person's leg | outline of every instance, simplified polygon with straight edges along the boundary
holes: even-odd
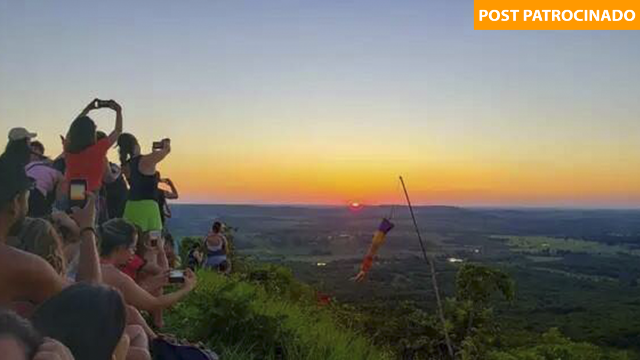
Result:
[[[129,347],[129,351],[127,354],[126,360],[150,360],[152,359],[149,351],[147,350],[142,349],[133,347]]]
[[[130,340],[127,334],[125,332],[121,338],[113,354],[112,358],[115,360],[123,360],[127,359],[127,355],[129,351],[130,344]]]
[[[126,359],[129,360],[146,360],[151,359],[149,351],[149,341],[146,335],[144,330],[141,326],[137,325],[130,325],[126,327],[125,332],[130,339],[130,344]]]
[[[144,331],[146,335],[149,340],[153,340],[157,338],[157,334],[150,328],[147,322],[144,318],[136,308],[129,305],[127,308],[127,325],[136,325],[141,327]]]

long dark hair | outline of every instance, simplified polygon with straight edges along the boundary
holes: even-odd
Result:
[[[216,233],[220,233],[222,229],[222,223],[219,221],[217,221],[213,223],[212,228],[211,227],[212,232]]]
[[[136,226],[124,219],[113,219],[104,223],[100,228],[100,252],[102,256],[108,256],[114,252],[119,247],[129,247],[134,243],[137,232]]]
[[[135,155],[135,148],[139,145],[138,141],[135,136],[129,133],[124,133],[119,136],[117,143],[119,148],[119,155],[120,161],[122,166],[126,165],[129,160]]]
[[[27,138],[19,140],[10,140],[7,144],[5,151],[6,155],[12,157],[16,161],[23,166],[25,166],[30,162],[31,154],[31,148],[28,142]]]
[[[72,123],[66,138],[65,152],[75,154],[79,153],[96,143],[97,139],[96,130],[96,126],[93,120],[87,116],[82,116],[75,119]]]
[[[124,301],[119,292],[106,286],[83,283],[78,283],[67,288],[41,305],[35,313],[32,319],[34,325],[39,332],[45,336],[58,340],[70,349],[76,360],[111,360],[113,353],[124,333],[126,321],[126,313]]]

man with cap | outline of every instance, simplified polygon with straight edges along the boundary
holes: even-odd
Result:
[[[17,141],[21,140],[26,139],[29,141],[32,139],[37,137],[37,133],[33,133],[22,127],[15,127],[17,128],[12,128],[9,133],[9,141]]]
[[[0,305],[7,305],[16,301],[26,301],[38,304],[42,302],[61,291],[64,286],[63,280],[45,260],[35,255],[12,248],[6,244],[7,237],[12,227],[20,224],[26,217],[28,210],[28,203],[29,191],[32,186],[32,181],[27,177],[23,167],[19,160],[6,153],[0,157]]]
[[[0,306],[8,306],[15,302],[27,302],[37,305],[58,293],[67,285],[67,281],[57,274],[53,267],[40,257],[11,247],[6,244],[8,234],[13,227],[18,226],[25,218],[28,211],[28,203],[29,191],[32,186],[32,180],[27,177],[24,167],[18,160],[10,154],[5,153],[0,158]],[[78,281],[101,282],[101,276],[95,240],[95,231],[93,227],[95,220],[95,198],[90,196],[85,209],[74,209],[73,217],[80,228],[82,237],[80,260],[78,275]]]
[[[31,155],[31,140],[37,136],[37,134],[30,132],[26,129],[21,127],[17,127],[10,130],[8,137],[9,141],[6,147],[5,153],[20,163],[24,166],[29,163]]]

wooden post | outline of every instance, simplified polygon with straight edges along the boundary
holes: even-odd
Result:
[[[425,248],[417,222],[409,196],[402,175],[399,178],[402,185],[407,202],[413,222],[421,248],[424,259],[429,265],[431,274],[432,282],[437,304],[438,313],[442,326],[448,351],[451,359],[454,359],[454,353],[453,349],[446,325],[446,322],[438,285],[434,260],[432,257],[428,256]]]

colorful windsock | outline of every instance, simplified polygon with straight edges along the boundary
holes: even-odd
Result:
[[[374,234],[372,242],[368,251],[362,262],[360,270],[358,274],[356,275],[355,280],[359,282],[363,281],[371,268],[373,264],[373,261],[379,249],[385,241],[387,233],[394,227],[394,224],[384,217],[377,230]]]

